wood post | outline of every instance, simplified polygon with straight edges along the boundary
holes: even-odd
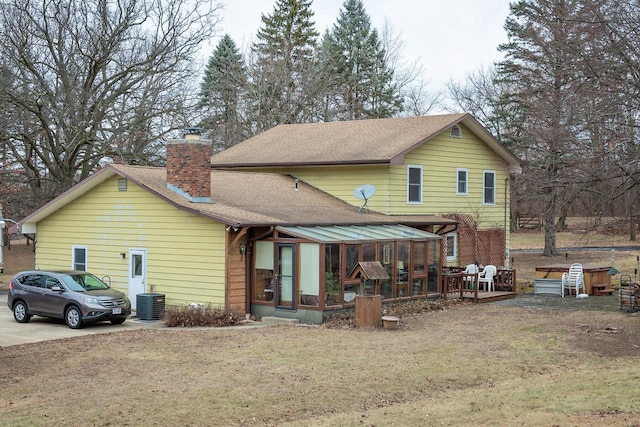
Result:
[[[357,295],[355,302],[355,327],[380,327],[382,316],[382,309],[381,307],[382,295]]]

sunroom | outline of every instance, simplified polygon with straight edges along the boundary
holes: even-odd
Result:
[[[440,296],[439,283],[441,240],[439,235],[403,225],[391,225],[277,226],[271,236],[254,242],[251,267],[251,313],[259,317],[272,316],[295,318],[312,323],[321,323],[324,315],[337,310],[354,308],[357,294],[381,295],[384,302],[389,302]],[[390,279],[361,282],[360,278],[349,278],[356,265],[361,262],[380,262]]]

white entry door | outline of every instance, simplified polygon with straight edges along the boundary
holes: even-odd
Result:
[[[129,297],[132,309],[136,308],[137,295],[146,292],[146,250],[142,249],[131,249],[129,252]]]

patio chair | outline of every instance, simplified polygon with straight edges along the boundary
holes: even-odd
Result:
[[[585,288],[583,269],[582,265],[578,263],[575,263],[570,266],[568,273],[563,273],[562,278],[561,291],[562,289],[562,297],[566,296],[565,295],[565,290],[569,290],[569,295],[571,295],[571,289],[575,290],[576,297],[580,296],[580,289],[582,289],[582,293],[586,293],[586,286]]]
[[[475,264],[468,264],[463,272],[463,273],[468,275],[463,276],[463,280],[465,284],[469,285],[464,287],[472,290],[476,288],[475,287],[475,282],[478,276],[479,270],[478,266]]]
[[[487,265],[479,274],[478,280],[479,284],[485,284],[486,291],[491,291],[491,290],[495,291],[495,285],[494,278],[497,274],[497,270],[496,266],[492,265]]]

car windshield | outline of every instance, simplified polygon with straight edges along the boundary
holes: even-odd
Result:
[[[71,274],[69,275],[63,275],[62,279],[68,288],[73,291],[86,291],[108,289],[108,285],[103,282],[95,276],[91,274]]]

